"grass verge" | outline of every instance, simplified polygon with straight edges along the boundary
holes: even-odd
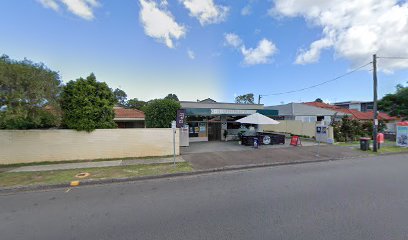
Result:
[[[382,153],[392,153],[407,152],[408,154],[408,148],[401,147],[395,146],[381,146],[380,149],[378,149],[377,153],[381,154]]]
[[[77,160],[57,161],[52,161],[32,162],[23,163],[7,164],[0,164],[0,168],[11,168],[27,166],[44,165],[60,164],[71,163],[75,163],[94,162],[109,161],[126,160],[130,160],[143,159],[144,160],[162,158],[169,158],[174,156],[172,155],[168,155],[164,156],[160,156],[136,157],[116,158],[105,158],[97,159]]]
[[[0,187],[14,187],[19,186],[42,185],[46,185],[66,183],[76,180],[88,180],[107,179],[148,176],[152,176],[183,172],[189,172],[194,171],[188,162],[183,162],[181,163],[177,163],[174,167],[172,163],[160,164],[138,165],[112,167],[92,168],[65,170],[50,171],[30,172],[24,172],[14,173],[6,172],[0,173]],[[90,173],[90,176],[82,179],[76,178],[75,175],[83,172]]]

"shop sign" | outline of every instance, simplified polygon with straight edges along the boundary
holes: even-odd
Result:
[[[257,110],[252,110],[234,109],[211,109],[211,115],[249,115],[257,112],[255,111]]]

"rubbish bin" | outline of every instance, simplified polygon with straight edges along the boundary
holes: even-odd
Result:
[[[258,137],[254,137],[253,140],[253,146],[254,148],[258,148],[259,144],[259,140]]]
[[[370,149],[370,140],[372,139],[368,138],[360,138],[360,150],[366,151]]]

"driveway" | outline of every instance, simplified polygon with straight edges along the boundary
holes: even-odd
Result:
[[[190,147],[181,147],[181,154],[183,155],[193,153],[219,152],[238,151],[245,151],[258,150],[251,147],[238,144],[238,141],[210,141],[208,142],[196,142],[190,143]],[[290,143],[290,139],[286,139],[285,144],[273,145],[260,145],[259,149],[266,149],[287,148],[291,148]],[[313,146],[317,144],[311,141],[303,141],[302,144],[304,146]]]
[[[310,146],[301,146],[297,147],[281,145],[259,148],[261,149],[254,149],[250,147],[246,147],[239,145],[222,145],[218,146],[210,144],[207,148],[203,148],[200,150],[206,152],[200,152],[199,149],[200,144],[192,144],[193,149],[197,148],[197,152],[190,152],[184,151],[183,159],[191,163],[194,169],[199,170],[228,167],[241,165],[256,164],[286,163],[303,161],[303,162],[327,159],[340,158],[361,157],[366,156],[369,154],[355,150],[350,147],[345,147],[329,145],[321,145],[318,149],[318,145]],[[212,147],[213,147],[213,151],[207,151]],[[222,146],[229,146],[223,149]]]

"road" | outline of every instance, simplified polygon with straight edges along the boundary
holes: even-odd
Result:
[[[0,239],[59,239],[189,239],[287,239],[340,240],[351,239],[384,240],[408,239],[408,154],[391,156],[263,168],[166,179],[76,188],[69,191],[62,189],[43,192],[29,192],[0,196]]]

